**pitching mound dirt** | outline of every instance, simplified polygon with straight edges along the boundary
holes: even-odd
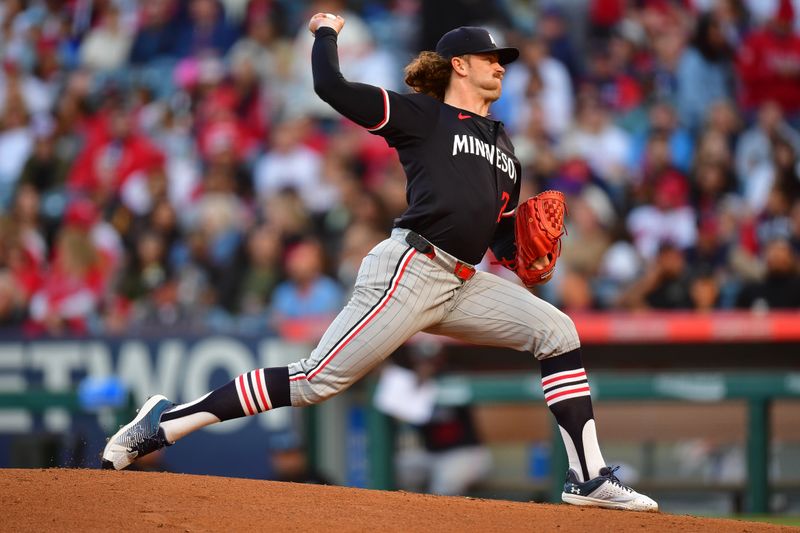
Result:
[[[463,532],[562,531],[669,532],[762,532],[789,531],[793,529],[763,524],[662,514],[635,513],[527,503],[447,497],[228,478],[156,473],[52,469],[44,470],[9,470],[0,470],[1,531],[276,531]]]

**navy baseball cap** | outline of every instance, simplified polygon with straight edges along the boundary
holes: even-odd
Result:
[[[436,53],[447,59],[466,54],[497,53],[501,66],[515,61],[519,56],[519,49],[512,47],[498,47],[490,33],[484,28],[464,26],[450,31],[441,37],[436,46]]]

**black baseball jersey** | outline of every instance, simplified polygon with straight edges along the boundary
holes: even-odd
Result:
[[[322,98],[343,115],[386,139],[389,145],[396,149],[407,176],[407,211],[394,222],[396,226],[413,230],[440,248],[467,263],[477,264],[490,246],[498,257],[512,258],[514,254],[513,219],[500,216],[514,209],[519,199],[521,168],[514,154],[513,146],[501,123],[449,105],[423,94],[400,94],[373,86],[345,81],[339,70],[335,31],[329,28],[319,28],[311,57],[316,91]]]

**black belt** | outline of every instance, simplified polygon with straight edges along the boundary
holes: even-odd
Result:
[[[422,236],[412,231],[408,231],[405,238],[407,243],[419,252],[427,256],[432,260],[436,258],[436,248]],[[455,264],[453,267],[453,272],[456,277],[463,281],[467,281],[475,275],[475,269],[473,266],[455,259]],[[452,265],[447,265],[448,269]]]

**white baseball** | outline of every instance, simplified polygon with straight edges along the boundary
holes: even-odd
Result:
[[[326,13],[325,16],[327,18],[335,20],[337,18],[336,15],[330,13]]]

